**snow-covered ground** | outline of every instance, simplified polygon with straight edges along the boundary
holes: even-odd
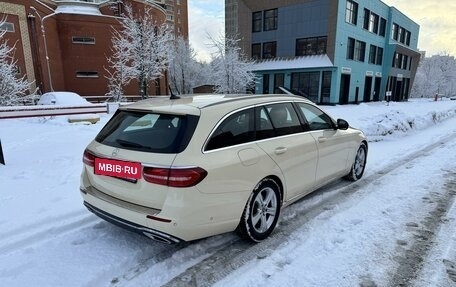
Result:
[[[361,181],[351,184],[342,180],[318,191],[284,210],[277,228],[270,239],[255,245],[245,243],[230,233],[186,244],[164,245],[113,226],[88,212],[83,206],[79,191],[79,176],[82,166],[82,154],[85,147],[107,121],[110,115],[103,115],[96,125],[69,124],[66,117],[0,120],[0,137],[7,166],[0,166],[0,286],[159,286],[165,284],[172,286],[318,286],[397,286],[405,282],[410,286],[456,286],[456,157],[456,101],[414,100],[406,103],[371,103],[356,105],[322,107],[336,118],[344,118],[353,126],[363,129],[370,139],[367,171]]]

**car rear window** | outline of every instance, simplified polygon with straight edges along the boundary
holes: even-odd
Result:
[[[115,147],[131,150],[159,153],[178,153],[184,150],[188,144],[196,127],[198,120],[198,116],[186,115],[178,115],[131,111],[126,111],[118,110],[113,117],[100,132],[95,139],[99,143]]]

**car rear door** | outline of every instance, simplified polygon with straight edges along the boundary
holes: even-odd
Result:
[[[314,138],[307,131],[306,133],[291,102],[266,105],[256,108],[257,126],[257,143],[276,163],[280,168],[285,180],[284,185],[285,189],[284,200],[288,201],[311,191],[315,184],[316,176],[316,169],[318,156],[316,143]]]

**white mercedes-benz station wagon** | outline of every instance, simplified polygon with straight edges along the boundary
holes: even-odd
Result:
[[[177,99],[161,98],[148,99],[119,108],[107,124],[87,147],[83,156],[83,167],[80,190],[86,207],[101,218],[159,241],[170,243],[193,240],[236,230],[244,238],[257,242],[267,238],[276,226],[281,209],[331,181],[343,177],[355,181],[362,177],[366,163],[368,147],[366,138],[361,131],[350,127],[346,121],[341,119],[336,121],[311,102],[301,97],[282,95],[202,95]]]

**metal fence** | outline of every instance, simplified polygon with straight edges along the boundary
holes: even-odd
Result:
[[[95,104],[79,106],[26,106],[4,107],[0,107],[0,119],[6,119],[19,118],[32,117],[51,116],[70,115],[83,114],[104,113],[108,113],[108,106],[105,102],[104,104]]]

